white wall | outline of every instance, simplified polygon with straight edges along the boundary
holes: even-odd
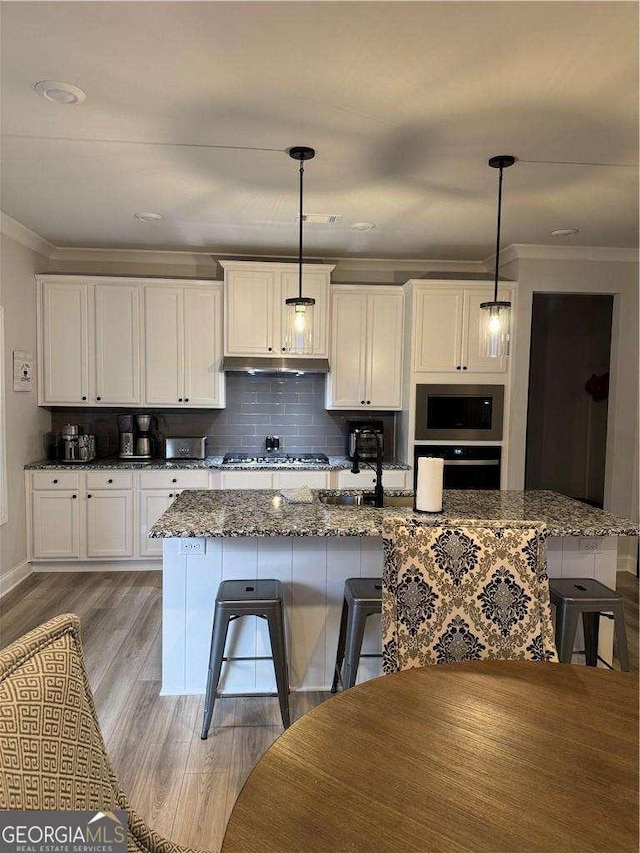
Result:
[[[530,337],[533,292],[614,294],[614,302],[611,349],[611,377],[608,416],[604,508],[637,521],[639,517],[638,498],[638,375],[639,371],[638,296],[638,263],[630,260],[605,260],[572,258],[521,257],[500,268],[505,277],[518,280],[518,298],[514,329],[514,350],[509,434],[510,458],[507,488],[522,489],[524,482]],[[635,562],[635,541],[621,547],[628,557],[629,568]]]
[[[47,261],[45,257],[17,242],[6,234],[2,234],[0,246],[0,302],[4,307],[5,322],[4,361],[4,388],[6,428],[8,513],[8,522],[0,527],[0,595],[22,579],[29,571],[25,562],[27,557],[25,503],[23,465],[43,457],[43,435],[50,427],[50,413],[37,407],[37,388],[29,392],[13,392],[13,349],[26,349],[36,355],[36,285],[33,274],[47,270]]]

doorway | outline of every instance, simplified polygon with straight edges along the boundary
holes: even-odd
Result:
[[[603,507],[607,426],[608,394],[613,296],[535,293],[533,299],[528,401],[525,485],[526,489],[551,489],[599,507]]]

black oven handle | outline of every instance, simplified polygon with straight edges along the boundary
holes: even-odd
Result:
[[[500,460],[444,460],[444,466],[497,466],[500,464]]]

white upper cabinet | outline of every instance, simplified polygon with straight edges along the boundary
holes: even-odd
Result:
[[[328,358],[329,290],[329,280],[330,274],[324,266],[317,272],[303,268],[303,296],[315,299],[313,322],[313,356]],[[281,273],[281,296],[278,304],[281,318],[282,338],[287,324],[287,307],[285,303],[285,299],[299,296],[299,271],[287,270]],[[281,351],[286,352],[286,342],[281,340]]]
[[[400,409],[402,404],[402,387],[404,294],[400,288],[383,287],[335,286],[332,290],[332,334],[330,370],[327,380],[327,394],[326,407],[330,409]]]
[[[180,287],[158,284],[145,286],[145,404],[152,405],[204,408],[224,407],[224,376],[221,371],[222,345],[222,284],[212,283],[205,287],[186,286]]]
[[[444,372],[457,369],[461,362],[461,344],[463,301],[462,291],[454,288],[437,289],[419,289],[415,296],[415,327],[414,370]]]
[[[109,406],[161,406],[224,407],[224,375],[221,371],[222,347],[222,283],[200,281],[178,282],[174,280],[105,277],[101,279],[51,274],[42,276],[38,282],[38,401],[40,405]]]
[[[285,264],[253,262],[221,261],[225,275],[224,324],[225,334],[224,353],[231,356],[287,356],[285,299],[298,295],[298,268],[296,264]],[[329,280],[333,265],[317,265],[303,264],[303,296],[315,298],[314,315],[314,349],[312,357],[328,357]]]
[[[193,407],[223,407],[225,402],[224,392],[225,388],[224,375],[221,371],[222,347],[222,285],[185,289],[183,314],[184,322],[184,401]]]
[[[97,284],[94,288],[95,365],[94,402],[112,405],[138,405],[141,399],[140,378],[140,344],[141,340],[140,319],[140,287],[135,284]]]
[[[39,281],[38,322],[39,331],[38,386],[38,404],[79,405],[90,405],[89,332],[89,286],[86,281],[67,281]]]
[[[275,328],[279,324],[278,295],[279,287],[276,286],[276,274],[271,270],[247,268],[227,269],[227,264],[223,263],[225,270],[225,355],[270,355],[281,350],[276,341]]]
[[[183,362],[182,358],[184,339],[183,306],[183,289],[179,287],[164,287],[160,285],[149,285],[144,288],[145,369],[145,402],[151,405],[176,405],[183,402]]]
[[[480,304],[493,298],[493,288],[486,285],[458,285],[454,283],[426,284],[415,285],[414,296],[413,371],[418,372],[447,373],[504,373],[507,369],[507,359],[486,358],[480,355],[480,332],[483,313]],[[499,287],[499,299],[513,301],[513,292],[508,287]]]
[[[349,408],[366,406],[367,304],[367,294],[350,291],[338,291],[334,288],[332,299],[332,350],[330,362],[330,373],[326,380],[328,393],[327,408]]]

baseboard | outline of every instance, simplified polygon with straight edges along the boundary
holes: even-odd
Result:
[[[40,561],[31,564],[31,569],[35,572],[106,572],[129,572],[157,570],[162,570],[162,559],[153,560],[109,561],[80,561],[50,562]]]
[[[5,574],[0,576],[0,599],[30,575],[33,569],[28,560],[25,560],[12,568]]]

